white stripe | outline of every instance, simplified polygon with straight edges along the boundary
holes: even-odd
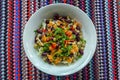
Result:
[[[22,78],[23,80],[27,80],[28,78],[28,74],[27,76],[28,72],[28,68],[26,67],[28,67],[27,63],[27,59],[24,51],[23,44],[23,30],[25,25],[27,21],[27,0],[23,0],[22,3],[22,22],[21,35],[22,40],[21,41],[21,56],[22,70]]]

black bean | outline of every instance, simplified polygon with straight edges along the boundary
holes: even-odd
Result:
[[[50,60],[47,58],[45,61],[50,64],[51,64]]]
[[[78,32],[74,35],[79,36],[80,34]]]
[[[54,20],[60,19],[59,18],[59,14],[55,14],[54,16]]]
[[[69,57],[73,57],[75,55],[71,54],[70,53]]]
[[[78,35],[76,38],[77,41],[80,41],[80,37]]]
[[[64,16],[61,18],[66,19],[67,19],[67,16]]]
[[[37,33],[42,34],[42,30],[38,29],[37,32]]]
[[[80,30],[80,27],[78,26],[75,28],[78,30]]]
[[[46,20],[46,24],[49,24],[49,20]]]
[[[81,49],[79,49],[79,52],[82,56],[83,54],[83,50]]]
[[[74,30],[71,32],[77,36],[79,36],[79,33]]]
[[[47,54],[49,53],[46,52],[42,53],[43,58],[45,56],[47,56]]]
[[[76,31],[74,30],[71,32],[74,34],[76,34]]]

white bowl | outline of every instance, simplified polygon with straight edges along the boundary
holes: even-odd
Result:
[[[49,74],[59,76],[68,75],[76,72],[80,70],[87,65],[92,58],[94,54],[96,48],[97,40],[96,31],[94,26],[92,22],[88,16],[81,10],[79,8],[68,4],[59,3],[57,4],[52,4],[41,8],[32,15],[26,24],[25,27],[23,35],[23,43],[26,54],[29,59],[35,67],[44,72]],[[59,66],[51,65],[47,63],[44,62],[40,56],[38,56],[38,52],[34,49],[34,41],[35,35],[34,30],[38,29],[40,24],[43,19],[54,17],[52,16],[56,13],[66,16],[71,16],[69,17],[77,19],[77,21],[81,22],[83,27],[82,28],[83,35],[85,40],[86,40],[86,45],[84,51],[84,55],[78,60],[74,63],[68,66]]]

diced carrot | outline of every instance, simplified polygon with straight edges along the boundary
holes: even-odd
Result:
[[[56,58],[54,62],[55,64],[59,64],[61,62],[61,58]]]
[[[69,35],[69,39],[72,39],[73,38],[72,34],[70,37]]]
[[[79,52],[77,51],[79,50],[77,45],[75,44],[71,46],[73,47],[72,48],[70,52],[73,53]]]
[[[78,47],[75,43],[73,46],[75,52],[78,52]]]
[[[52,27],[54,23],[51,21],[50,20],[49,24],[47,24],[48,27]]]
[[[54,24],[53,27],[56,28],[57,26],[58,25]]]
[[[66,26],[62,26],[60,27],[64,29],[65,27]]]
[[[70,51],[71,53],[75,53],[74,49],[71,49]]]
[[[52,51],[54,50],[52,46],[49,46],[49,50]]]
[[[65,44],[69,44],[70,42],[74,42],[74,40],[65,40],[64,42]]]
[[[51,63],[53,60],[53,56],[51,55],[47,55],[48,58]]]
[[[73,60],[73,58],[68,57],[67,60],[68,63],[71,63]]]
[[[65,40],[64,42],[65,44],[65,48],[68,44],[69,40]]]
[[[52,43],[52,45],[51,45],[54,50],[57,46],[57,44],[56,43]]]
[[[47,37],[44,35],[43,35],[41,40],[44,42],[48,41],[47,40]]]
[[[48,59],[53,59],[52,55],[47,55]]]
[[[72,35],[72,31],[67,31],[66,34],[67,36],[71,36]]]

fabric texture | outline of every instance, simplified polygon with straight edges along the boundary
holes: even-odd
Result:
[[[120,0],[0,0],[0,80],[120,80]],[[94,56],[87,66],[81,70],[73,74],[65,76],[53,76],[42,72],[34,67],[31,63],[26,56],[25,51],[24,53],[23,43],[22,38],[23,40],[23,30],[25,25],[27,21],[33,13],[37,10],[42,7],[54,3],[65,3],[73,5],[78,7],[84,11],[92,20],[94,24],[97,31],[97,47]]]

